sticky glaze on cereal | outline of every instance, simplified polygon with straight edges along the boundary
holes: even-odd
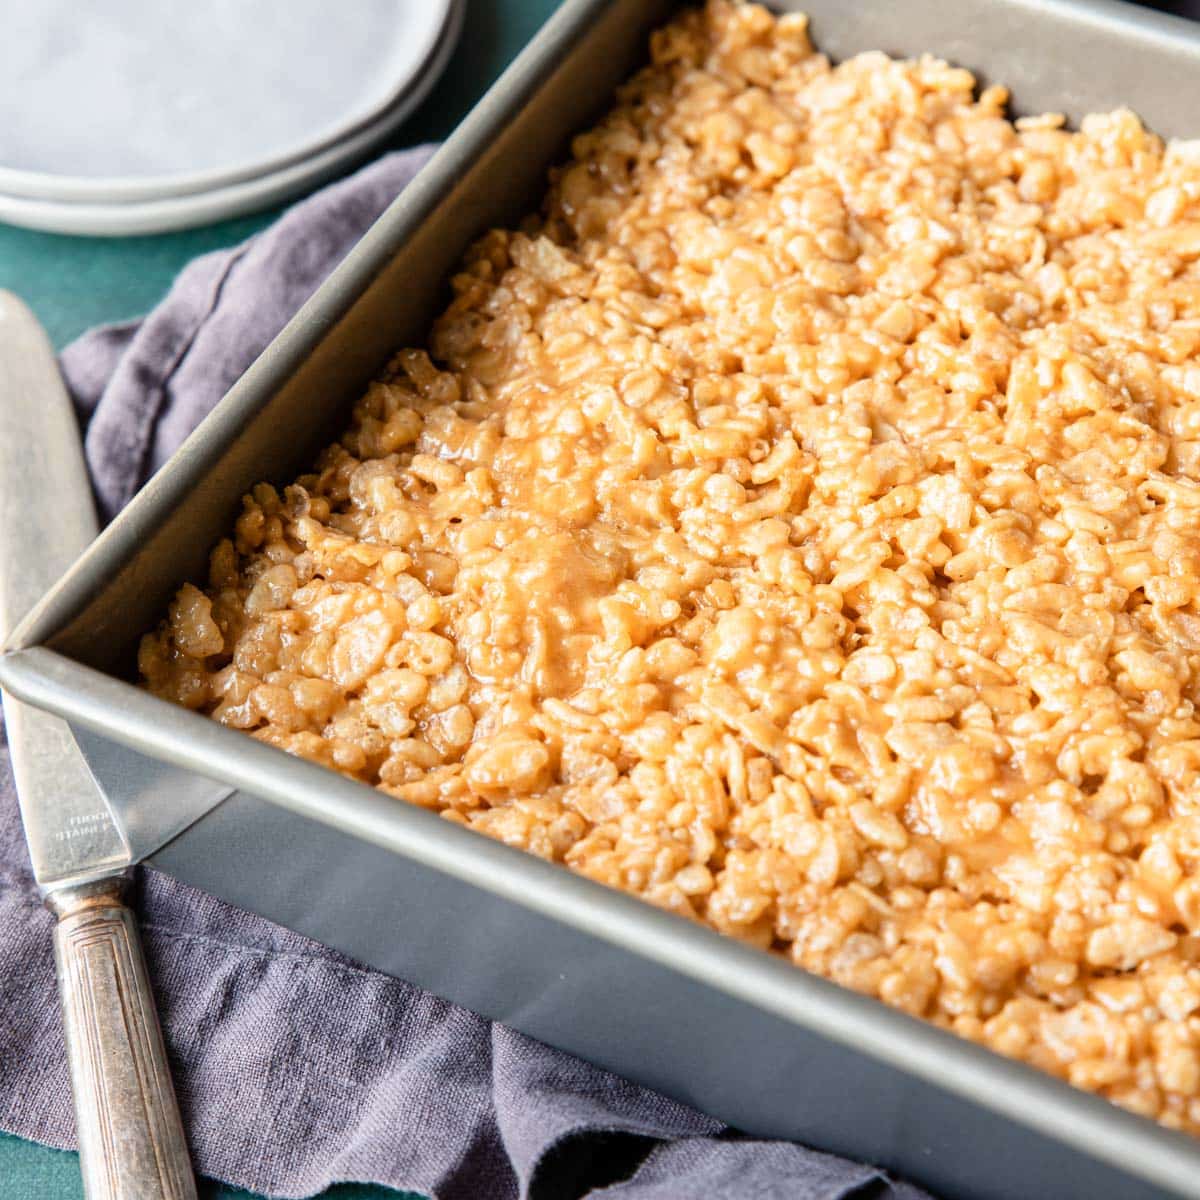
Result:
[[[872,53],[833,68],[809,47],[804,20],[716,1],[654,35],[651,62],[554,178],[543,216],[523,232],[493,231],[470,253],[427,351],[405,350],[356,407],[349,431],[295,487],[255,489],[232,537],[214,550],[207,589],[186,586],[140,654],[146,686],[217,720],[764,948],[1178,1127],[1200,1130],[1200,461],[1200,159],[1195,144],[1164,147],[1128,111],[1089,118],[1073,133],[1054,117],[1008,122],[1003,91],[932,59],[900,63]]]

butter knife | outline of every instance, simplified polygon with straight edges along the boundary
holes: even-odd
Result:
[[[91,1200],[195,1200],[196,1189],[135,920],[123,897],[132,856],[128,840],[64,721],[4,696],[3,711],[22,818],[34,873],[45,902],[57,918],[54,947],[76,1116],[85,1195]],[[29,310],[11,294],[0,291],[0,642],[96,535],[96,521],[75,418],[46,336]]]

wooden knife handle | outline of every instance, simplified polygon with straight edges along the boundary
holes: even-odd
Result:
[[[134,916],[122,900],[124,878],[114,878],[51,891],[46,902],[58,918],[54,945],[75,1108],[85,1194],[88,1200],[195,1200],[196,1188]]]

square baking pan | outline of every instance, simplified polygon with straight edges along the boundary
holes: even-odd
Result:
[[[137,643],[184,579],[203,579],[208,550],[230,526],[249,486],[293,479],[347,421],[349,407],[398,346],[420,343],[449,294],[444,281],[468,244],[490,226],[512,223],[538,205],[548,168],[610,103],[614,87],[644,61],[648,32],[670,14],[668,0],[569,0],[207,420],[19,629],[0,664],[0,681],[17,696],[66,716],[81,734],[117,809],[138,780],[155,779],[167,807],[174,787],[211,785],[222,802],[152,856],[159,869],[496,1020],[694,1105],[756,1135],[790,1139],[883,1165],[946,1198],[1083,1200],[1200,1195],[1200,1143],[749,947],[161,701],[132,686]],[[1065,0],[790,0],[812,15],[814,43],[836,58],[871,48],[908,56],[928,51],[1011,87],[1016,112],[1061,111],[1071,117],[1128,104],[1163,136],[1200,134],[1200,27],[1122,4]]]

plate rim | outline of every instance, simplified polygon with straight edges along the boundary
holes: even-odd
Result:
[[[114,237],[143,236],[200,227],[268,208],[338,175],[344,167],[362,157],[400,127],[427,96],[442,75],[463,31],[467,0],[446,0],[450,19],[423,72],[385,114],[375,122],[309,158],[266,173],[209,190],[126,202],[77,202],[35,199],[0,192],[0,222],[41,232],[83,236]]]
[[[460,0],[422,0],[421,8],[432,7],[441,11],[429,24],[414,64],[368,106],[351,118],[333,124],[320,137],[250,163],[187,172],[149,176],[75,176],[0,165],[0,194],[6,199],[18,199],[47,204],[125,204],[212,193],[237,184],[270,176],[295,164],[311,160],[387,119],[390,113],[405,100],[434,66],[449,25],[456,20]]]

